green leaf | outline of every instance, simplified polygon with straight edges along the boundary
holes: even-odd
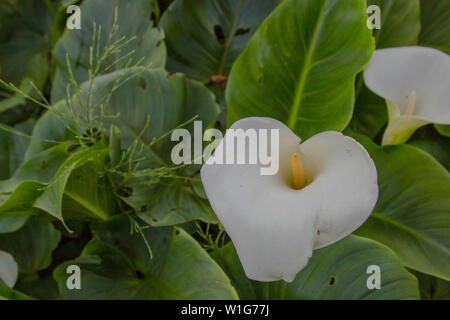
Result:
[[[57,246],[60,240],[61,235],[59,231],[57,231],[51,223],[38,221],[35,217],[31,217],[27,222],[23,228],[15,232],[7,234],[0,234],[0,249],[8,252],[13,255],[19,267],[20,273],[33,273],[45,269],[51,264],[52,256],[52,252]]]
[[[374,45],[370,30],[366,26],[366,7],[364,1],[342,0],[309,0],[301,1],[285,0],[265,21],[259,28],[246,49],[238,59],[233,67],[228,84],[227,92],[228,114],[228,125],[244,117],[257,116],[265,116],[275,118],[287,124],[303,140],[317,133],[328,130],[342,131],[350,121],[354,103],[354,81],[356,76],[367,64],[374,49]]]
[[[212,121],[216,119],[219,109],[211,92],[198,82],[186,79],[183,74],[175,74],[169,75],[165,70],[149,70],[141,68],[122,70],[99,77],[94,82],[95,89],[91,98],[92,106],[96,106],[109,97],[108,104],[102,111],[104,116],[100,116],[100,108],[95,108],[92,116],[99,117],[104,128],[109,128],[113,125],[120,129],[120,137],[121,147],[126,149],[137,140],[148,147],[152,144],[151,148],[153,152],[148,157],[153,159],[153,165],[158,165],[171,163],[170,157],[172,148],[176,143],[170,141],[170,134],[162,140],[160,138],[179,126],[197,116],[196,121],[202,121],[202,125],[205,130]],[[193,133],[193,123],[184,126]],[[122,84],[116,89],[117,80]],[[155,138],[157,142],[151,144]]]
[[[0,181],[0,193],[6,193],[11,192],[19,186],[23,181],[38,181],[44,183],[50,181],[56,173],[62,162],[66,160],[70,155],[69,148],[71,144],[67,143],[62,143],[32,156],[28,159],[18,168],[10,179]]]
[[[59,292],[58,287],[56,281],[53,279],[51,267],[47,269],[39,272],[40,273],[26,274],[21,274],[17,282],[14,287],[17,291],[32,297],[38,299],[51,300],[55,300],[59,299]]]
[[[450,125],[440,125],[436,124],[434,125],[437,131],[442,135],[446,137],[450,137]]]
[[[153,253],[152,260],[140,233],[131,234],[127,216],[119,216],[104,224],[94,224],[94,232],[98,235],[85,248],[81,256],[74,260],[63,264],[56,268],[54,276],[58,283],[63,299],[233,299],[237,297],[225,274],[191,236],[181,229],[163,228],[149,228],[141,230],[152,247]],[[77,264],[82,270],[81,284],[82,290],[68,290],[66,284],[67,278],[66,269],[69,264]]]
[[[85,216],[96,218],[106,219],[115,212],[115,204],[110,185],[104,176],[105,164],[108,151],[106,148],[99,148],[95,147],[84,149],[73,154],[64,162],[49,184],[38,197],[34,203],[33,206],[42,210],[64,222],[63,213],[63,206],[68,217],[79,218]],[[65,201],[62,200],[65,195]]]
[[[450,2],[446,0],[420,0],[421,12],[421,23],[422,27],[419,40],[420,45],[433,47],[441,50],[450,55]]]
[[[347,299],[420,299],[417,280],[404,268],[396,255],[388,248],[374,241],[361,237],[351,235],[332,245],[315,251],[308,265],[297,276],[291,284],[283,281],[265,283],[249,280],[245,274],[232,243],[228,244],[212,253],[212,255],[229,276],[232,283],[236,288],[241,299],[319,300],[324,299],[342,300]],[[367,268],[372,265],[380,266],[381,284],[381,289],[368,289],[367,280],[372,275],[367,273]]]
[[[17,216],[19,217],[1,218],[0,219],[0,234],[3,233],[7,233],[16,231],[20,229],[25,224],[28,219],[28,216]],[[0,215],[2,214],[0,208]]]
[[[47,77],[49,67],[48,54],[50,50],[49,27],[52,23],[53,17],[51,13],[42,1],[36,2],[25,1],[21,0],[14,3],[4,4],[0,4],[0,73],[3,80],[19,85],[25,77],[31,78],[36,84],[38,88],[42,88]]]
[[[450,260],[450,238],[448,237],[450,225],[450,197],[450,176],[447,170],[428,154],[412,146],[404,145],[379,147],[365,137],[358,137],[358,139],[368,151],[375,162],[377,168],[380,194],[375,210],[367,221],[356,233],[376,240],[392,248],[399,256],[407,267],[425,273],[446,279],[450,279],[450,272],[448,267]]]
[[[280,2],[280,0],[261,0],[257,1],[247,0],[206,0],[188,1],[176,0],[163,14],[160,23],[166,34],[166,42],[168,50],[168,58],[167,69],[172,72],[181,72],[186,74],[191,78],[208,83],[213,75],[228,75],[235,60],[244,49],[247,43],[260,24]]]
[[[351,122],[345,130],[345,134],[358,133],[363,134],[373,139],[381,130],[387,121],[387,107],[384,99],[371,92],[365,85],[362,80],[362,75],[357,79],[360,83],[360,89],[356,101],[355,108]]]
[[[0,300],[33,300],[35,299],[22,293],[16,290],[12,289],[5,285],[3,281],[1,279],[0,282]]]
[[[376,49],[394,47],[416,45],[417,43],[421,27],[420,22],[420,5],[419,0],[368,0],[368,6],[373,5],[379,6],[381,11],[381,29],[374,29],[374,35],[376,39]]]
[[[26,123],[13,127],[15,128],[4,125],[0,125],[0,180],[6,179],[11,177],[15,171],[23,161],[26,149],[29,142],[29,138],[23,135],[29,134],[29,129],[32,125],[31,121]],[[18,132],[25,134],[19,136]]]
[[[159,184],[147,185],[140,185],[132,186],[134,192],[130,197],[122,199],[131,206],[139,213],[139,217],[152,226],[165,226],[179,224],[199,219],[207,223],[218,223],[217,219],[210,206],[208,201],[198,196],[189,184],[181,180],[176,179],[172,181],[163,181]]]
[[[19,184],[12,194],[0,205],[0,218],[10,218],[30,216],[35,214],[39,211],[33,207],[34,202],[38,196],[42,193],[42,189],[46,184],[36,181],[24,181],[23,183]]]
[[[415,271],[411,272],[416,276],[419,281],[419,285],[422,299],[425,300],[450,300],[450,282],[445,280],[441,279]]]
[[[437,160],[448,170],[450,170],[450,139],[442,136],[434,130],[432,125],[428,125],[418,130],[409,141],[408,144],[412,145],[430,154]]]
[[[25,160],[28,160],[37,154],[56,146],[61,143],[71,141],[75,141],[75,136],[78,132],[72,120],[70,111],[65,101],[61,101],[56,104],[51,106],[38,120],[33,129],[30,143],[26,151]],[[59,166],[62,162],[58,162]]]
[[[78,84],[88,80],[90,65],[90,47],[93,46],[93,63],[97,65],[97,46],[93,44],[94,34],[94,22],[96,26],[96,44],[100,38],[99,54],[104,53],[112,30],[116,7],[117,9],[117,31],[110,40],[109,44],[119,40],[124,37],[125,42],[135,36],[135,38],[110,56],[102,63],[99,73],[109,72],[123,68],[130,63],[136,63],[143,57],[142,65],[152,68],[164,67],[166,58],[166,50],[163,40],[163,31],[152,27],[151,17],[153,10],[153,1],[141,0],[134,0],[132,6],[128,0],[86,0],[80,7],[82,13],[81,30],[66,30],[54,48],[56,62],[58,66],[52,88],[52,102],[56,102],[62,98],[66,98],[66,87],[70,82],[66,62],[66,54],[68,55],[73,73]],[[127,57],[117,62],[122,57]]]

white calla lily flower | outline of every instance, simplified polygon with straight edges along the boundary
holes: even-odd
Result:
[[[214,211],[233,242],[246,273],[250,279],[261,281],[275,281],[283,279],[288,282],[293,281],[298,272],[307,265],[314,249],[318,249],[336,242],[354,231],[370,216],[378,197],[377,172],[373,161],[365,149],[357,141],[338,132],[324,132],[316,135],[303,142],[286,126],[278,120],[267,118],[246,118],[236,122],[230,129],[279,129],[279,171],[274,175],[261,175],[260,168],[262,163],[252,164],[204,164],[201,170],[201,178],[208,198]],[[218,148],[230,138],[228,131]]]
[[[364,73],[364,77],[367,87],[380,96],[387,100],[389,117],[389,124],[384,134],[382,144],[397,144],[406,142],[417,129],[429,123],[444,124],[450,124],[450,56],[445,53],[435,49],[426,47],[400,47],[376,50],[367,69]]]
[[[18,268],[17,264],[14,259],[9,253],[2,251],[0,251],[0,280],[2,280],[7,286],[11,288],[15,285],[18,275]]]

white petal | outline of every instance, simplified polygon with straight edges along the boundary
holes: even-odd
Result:
[[[403,115],[407,107],[410,94],[415,90],[417,95],[416,104],[413,115],[419,118],[430,122],[444,124],[450,124],[450,56],[438,50],[425,47],[401,47],[376,50],[368,67],[364,73],[365,83],[373,92],[397,105]]]
[[[18,273],[18,267],[14,259],[9,253],[2,251],[0,251],[0,278],[8,287],[12,288],[15,284],[17,279]]]
[[[305,188],[310,188],[316,199],[316,210],[319,217],[317,227],[320,234],[315,245],[315,249],[329,245],[348,235],[361,226],[370,215],[376,203],[378,196],[377,173],[375,165],[366,150],[356,141],[337,132],[326,132],[315,135],[300,145],[300,150],[315,164],[317,173],[312,183]]]
[[[336,241],[350,233],[365,221],[370,214],[377,197],[376,172],[374,165],[364,149],[352,139],[345,137],[341,133],[327,132],[311,138],[300,146],[300,139],[282,123],[274,119],[262,118],[248,118],[236,122],[231,128],[280,129],[280,170],[275,176],[264,176],[260,174],[260,165],[203,165],[201,172],[201,178],[208,198],[214,211],[233,241],[247,276],[252,279],[260,281],[274,281],[282,279],[289,282],[293,280],[298,272],[307,265],[313,249]],[[299,153],[309,176],[313,176],[314,180],[302,190],[291,189],[291,157],[292,153]],[[221,144],[226,143],[228,136],[226,134]]]

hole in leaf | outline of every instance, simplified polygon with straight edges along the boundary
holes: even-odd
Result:
[[[147,207],[148,206],[145,205],[141,206],[140,211],[142,212],[146,212],[147,211]]]
[[[41,161],[42,166],[44,166],[44,167],[48,165],[48,161],[44,160]]]
[[[138,81],[138,86],[142,89],[146,89],[147,84],[145,79],[142,77],[140,77]]]
[[[250,32],[250,28],[240,28],[235,32],[235,36],[238,36],[246,34]]]
[[[329,283],[330,286],[334,286],[336,281],[335,277],[331,277]]]
[[[216,38],[221,45],[223,45],[225,42],[225,38],[223,30],[221,26],[217,25],[215,26],[214,27],[214,31]]]
[[[137,270],[136,269],[136,274],[139,280],[140,279],[144,279],[145,277],[145,276],[141,271]]]
[[[157,18],[155,13],[153,12],[152,12],[150,20],[153,22],[153,26],[157,25]]]
[[[157,221],[158,223],[158,219],[154,218],[151,218],[152,221],[156,223]]]
[[[179,235],[180,233],[179,229],[178,231],[177,229],[175,232],[175,235]]]
[[[262,84],[263,80],[262,77],[259,77],[258,80],[258,84]]]

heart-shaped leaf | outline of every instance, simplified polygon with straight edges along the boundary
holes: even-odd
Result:
[[[317,133],[328,130],[342,131],[351,119],[354,101],[354,79],[369,61],[374,48],[371,32],[366,25],[366,7],[364,1],[342,0],[306,0],[302,1],[284,0],[259,28],[245,50],[233,66],[227,88],[228,118],[228,125],[242,118],[253,116],[265,116],[275,118],[286,124],[304,140]]]
[[[379,147],[365,137],[357,137],[373,158],[377,167],[380,195],[374,212],[365,224],[356,231],[357,234],[372,238],[392,248],[399,256],[405,265],[418,271],[446,279],[450,279],[450,271],[448,267],[450,259],[450,239],[448,235],[450,231],[450,197],[450,176],[447,170],[428,154],[413,146],[405,145]]]
[[[154,1],[135,0],[131,6],[128,0],[88,0],[83,2],[80,8],[82,15],[80,30],[66,30],[54,48],[56,61],[58,65],[52,87],[52,102],[56,102],[61,99],[66,97],[66,87],[70,82],[69,72],[67,67],[66,54],[76,81],[79,85],[89,79],[89,71],[100,65],[97,75],[121,69],[128,65],[138,63],[140,59],[140,64],[152,68],[164,67],[166,58],[166,50],[163,41],[163,31],[152,27],[151,15],[154,9]],[[115,50],[111,49],[116,43]],[[91,58],[91,46],[92,48],[92,61]]]

